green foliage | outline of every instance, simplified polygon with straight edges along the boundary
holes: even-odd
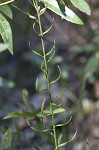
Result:
[[[36,132],[43,138],[46,136],[48,138],[44,138],[50,140],[52,143],[55,150],[59,150],[59,148],[66,145],[72,141],[75,137],[77,132],[77,130],[74,135],[71,139],[67,141],[63,141],[62,133],[57,133],[57,128],[61,128],[66,125],[71,121],[71,116],[68,122],[58,124],[55,120],[57,115],[61,115],[65,113],[66,113],[66,111],[62,106],[62,100],[60,100],[58,104],[54,100],[51,92],[51,88],[52,84],[56,83],[61,77],[61,70],[59,66],[57,64],[58,71],[59,71],[56,79],[55,79],[51,81],[51,79],[49,71],[49,65],[51,62],[55,54],[55,42],[54,40],[52,48],[48,51],[47,51],[45,46],[44,35],[48,33],[49,33],[53,26],[53,22],[51,25],[48,29],[45,30],[42,25],[41,18],[44,13],[47,9],[47,8],[59,15],[61,18],[66,20],[70,22],[82,25],[83,23],[81,19],[71,10],[68,3],[67,3],[63,0],[60,1],[56,0],[49,0],[51,1],[45,0],[29,0],[30,4],[35,8],[37,14],[36,17],[29,14],[18,8],[14,5],[11,5],[15,8],[22,12],[35,22],[33,24],[33,29],[37,36],[41,38],[42,50],[41,52],[40,52],[36,50],[32,50],[32,51],[37,57],[41,58],[41,63],[37,65],[44,75],[45,77],[46,86],[46,90],[48,94],[42,101],[41,110],[38,112],[33,104],[29,102],[28,97],[28,92],[24,89],[22,93],[23,100],[25,104],[27,107],[28,111],[22,108],[21,107],[21,111],[17,112],[13,112],[7,115],[4,119],[19,117],[25,118],[27,124],[32,130]],[[1,45],[1,49],[0,51],[4,51],[7,47],[11,53],[12,55],[13,53],[13,46],[12,33],[11,28],[9,23],[6,19],[1,13],[0,16],[0,33],[5,44]],[[10,129],[9,128],[5,134],[5,135],[0,148],[5,149],[11,147],[12,139],[12,133]],[[75,7],[79,8],[79,10],[80,10],[88,15],[90,15],[90,9],[88,5],[84,0],[80,2],[72,0],[71,1]],[[14,0],[12,1],[3,1],[3,3],[0,3],[0,11],[4,13],[10,18],[12,19],[13,15],[11,10],[10,7],[5,5],[5,4],[10,3],[16,1]],[[49,117],[50,119],[50,123],[47,127],[44,121],[44,119],[48,118]],[[37,77],[36,84],[36,90],[40,91],[39,90],[39,81]],[[48,96],[49,104],[48,108],[45,108],[45,103]],[[44,4],[45,7],[43,9],[39,7],[39,2]],[[70,96],[75,100],[72,100],[76,103],[75,98],[76,100],[75,96],[70,93],[69,92],[69,96]],[[41,149],[33,143],[33,147],[37,150]],[[36,31],[36,27],[40,28],[38,29],[40,30]],[[57,101],[59,100],[57,97]],[[6,6],[1,6],[4,5]]]
[[[8,50],[12,53],[10,54],[13,54],[13,46],[12,33],[11,28],[9,23],[6,19],[1,13],[0,15],[0,33],[4,42],[7,46]]]
[[[90,7],[89,6],[85,0],[71,0],[72,4],[76,7],[81,11],[87,14],[88,15],[92,14],[91,13]]]
[[[1,144],[1,150],[5,150],[11,147],[12,141],[12,132],[10,128],[8,128],[5,134]]]

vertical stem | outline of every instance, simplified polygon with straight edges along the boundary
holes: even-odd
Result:
[[[42,47],[44,59],[45,67],[45,73],[47,85],[49,98],[51,112],[52,116],[52,120],[53,130],[54,136],[55,150],[59,150],[58,145],[56,131],[54,120],[54,116],[53,109],[52,99],[50,87],[50,83],[49,74],[47,60],[45,46],[43,36],[43,34],[41,22],[39,9],[38,2],[35,0],[33,0],[34,5],[37,12],[39,26],[41,37]]]

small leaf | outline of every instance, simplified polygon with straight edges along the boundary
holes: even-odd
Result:
[[[53,23],[50,27],[41,34],[38,35],[41,36],[46,34],[52,29],[53,25]],[[54,23],[54,18],[53,21]]]
[[[4,42],[4,43],[8,45],[8,47],[7,47],[11,54],[13,54],[13,47],[12,34],[11,28],[9,23],[1,13],[0,14],[0,33]]]
[[[58,108],[53,111],[54,114],[61,113],[65,112],[65,109],[63,108]]]
[[[41,122],[40,127],[41,128],[33,127],[33,126],[31,122],[27,120],[26,120],[28,125],[32,130],[40,133],[47,132],[52,130],[54,129],[48,129],[44,128],[44,125],[43,127]],[[37,123],[37,125],[38,125],[38,124]]]
[[[43,56],[39,53],[33,50],[32,51],[33,53],[43,58]]]
[[[42,103],[41,109],[41,113],[43,113],[45,104],[45,97]]]
[[[1,144],[1,150],[6,150],[6,149],[11,147],[12,141],[12,132],[10,128],[9,127],[5,134]]]
[[[59,145],[61,141],[63,136],[62,133],[61,133],[58,138],[58,143]]]
[[[87,14],[87,15],[91,15],[91,11],[89,6],[87,2],[84,0],[71,0],[72,4],[76,7],[81,11]]]
[[[58,124],[54,127],[61,127],[66,125],[71,121],[72,117],[72,115],[69,120],[65,123],[61,124]]]
[[[36,80],[36,90],[38,90],[38,77]]]
[[[77,129],[73,137],[68,141],[58,145],[58,148],[66,145],[72,141],[75,137],[77,133]]]
[[[59,75],[55,80],[50,82],[50,84],[56,83],[60,78],[61,76],[61,71],[59,66],[57,65],[59,71]]]
[[[51,61],[55,54],[55,47],[53,50],[52,56],[51,54],[50,58],[48,58],[47,62],[49,63]]]
[[[26,105],[31,112],[34,113],[36,112],[36,110],[33,104],[31,104],[27,98],[28,94],[28,92],[25,88],[22,92],[22,94],[23,100]]]
[[[51,49],[46,55],[47,56],[51,54],[55,48],[55,38],[54,41],[53,45]]]
[[[44,8],[40,10],[40,15],[44,14],[46,10],[46,7],[44,7]]]

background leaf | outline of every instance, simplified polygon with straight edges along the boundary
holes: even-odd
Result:
[[[72,4],[81,11],[87,14],[88,15],[92,14],[91,13],[90,7],[89,6],[85,0],[71,0]]]
[[[8,50],[9,50],[12,55],[13,53],[13,47],[12,34],[11,28],[9,23],[1,13],[0,15],[0,33],[4,42],[4,43],[8,45]]]
[[[1,144],[1,150],[4,150],[10,147],[11,147],[12,139],[12,132],[10,128],[9,127],[5,134]]]

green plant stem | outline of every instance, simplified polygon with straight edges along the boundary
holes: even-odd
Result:
[[[40,14],[38,3],[36,0],[33,0],[34,5],[37,12],[39,26],[41,37],[42,47],[44,59],[45,67],[45,73],[47,85],[49,98],[51,112],[52,116],[52,120],[53,130],[54,136],[55,150],[59,150],[58,145],[56,131],[54,120],[53,106],[51,92],[50,87],[51,89],[50,84],[49,74],[47,60],[45,47],[43,35],[42,27],[41,23]]]

